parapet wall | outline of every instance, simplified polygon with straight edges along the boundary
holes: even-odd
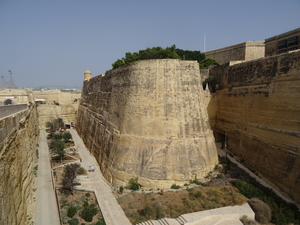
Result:
[[[84,82],[81,103],[77,112],[76,128],[86,145],[99,162],[102,172],[108,181],[117,185],[125,185],[131,177],[139,176],[139,182],[145,187],[169,187],[174,183],[181,183],[205,176],[217,164],[217,154],[213,136],[211,131],[203,98],[203,90],[200,76],[199,67],[196,61],[185,61],[170,59],[162,60],[148,60],[134,62],[126,66],[110,71],[104,76],[98,76]]]
[[[33,171],[36,161],[36,153],[39,131],[37,122],[38,120],[37,110],[35,105],[30,103],[27,108],[19,112],[3,118],[0,121],[0,175],[1,179],[0,188],[0,224],[31,224],[32,220],[28,219],[33,217],[35,210],[34,194],[35,182],[35,177]]]
[[[221,64],[223,64],[232,61],[247,60],[251,60],[260,58],[264,57],[264,53],[265,49],[264,41],[249,41],[247,42],[246,42],[230,46],[218,49],[205,52],[204,53],[207,58],[212,58],[214,59]]]
[[[224,132],[227,131],[228,137],[228,149],[232,152],[240,157],[262,175],[294,198],[296,201],[300,202],[300,129],[299,130],[300,118],[300,51],[297,52],[255,60],[231,66],[225,65],[212,69],[211,73],[221,85],[222,89],[217,91],[212,97],[208,105],[210,118],[217,141],[224,140]]]

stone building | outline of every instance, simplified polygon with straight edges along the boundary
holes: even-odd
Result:
[[[264,41],[248,41],[243,43],[242,43],[210,51],[204,52],[206,58],[212,58],[214,59],[221,64],[223,64],[232,61],[246,61],[260,58],[264,57],[265,46]]]
[[[265,40],[265,57],[279,54],[295,50],[300,49],[300,28],[299,28],[271,37]]]

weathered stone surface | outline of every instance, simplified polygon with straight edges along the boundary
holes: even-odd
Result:
[[[35,99],[43,99],[43,104],[39,104],[38,107],[39,121],[39,125],[40,129],[45,129],[45,123],[54,119],[62,118],[65,123],[70,123],[75,121],[76,113],[78,109],[79,101],[81,94],[80,92],[71,91],[67,92],[63,92],[59,90],[47,90],[45,91],[34,91],[33,94]],[[58,103],[59,105],[54,104]]]
[[[211,131],[203,98],[203,92],[200,77],[199,67],[196,61],[169,60],[149,60],[134,62],[127,66],[119,68],[109,72],[104,76],[98,76],[84,82],[81,103],[78,110],[76,128],[86,145],[96,157],[107,180],[118,185],[125,185],[131,177],[138,176],[140,183],[146,187],[170,187],[174,182],[178,183],[205,176],[217,163],[217,154],[213,136]]]
[[[32,220],[28,218],[32,218],[35,210],[34,194],[35,182],[35,177],[33,173],[33,169],[35,165],[37,144],[39,131],[37,122],[38,118],[37,110],[35,104],[29,103],[28,108],[9,117],[6,117],[0,120],[0,175],[1,179],[0,190],[0,224],[31,224]]]
[[[291,195],[296,201],[300,202],[300,99],[300,51],[281,55],[243,63],[232,66],[225,65],[211,70],[211,74],[215,76],[222,89],[213,94],[208,104],[209,117],[217,140],[221,140],[225,130],[228,134],[228,149],[242,158],[262,175],[287,193]]]

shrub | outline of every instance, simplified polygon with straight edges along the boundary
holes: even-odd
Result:
[[[241,217],[240,220],[243,224],[244,225],[256,225],[255,221],[254,221],[250,219],[245,215]]]
[[[87,198],[91,196],[90,193],[86,193],[85,195]]]
[[[171,187],[171,189],[179,189],[181,187],[179,185],[173,184]]]
[[[138,177],[134,177],[133,179],[132,177],[129,181],[128,188],[132,190],[138,190],[142,187],[141,186],[138,182]]]
[[[202,192],[200,191],[198,191],[193,195],[197,198],[202,198],[203,196]]]
[[[124,189],[124,187],[122,186],[120,186],[119,191],[121,194],[123,193]]]
[[[202,185],[203,183],[197,180],[194,180],[190,182],[195,184],[199,185]]]
[[[85,168],[81,167],[77,170],[77,174],[79,175],[83,175],[88,173],[87,172]]]
[[[68,220],[69,225],[78,225],[79,223],[78,219],[77,218],[73,218],[70,220]]]
[[[84,219],[87,222],[91,222],[93,220],[93,216],[94,216],[98,213],[98,209],[97,209],[95,204],[90,204],[90,206],[88,202],[84,202],[82,211],[80,213],[80,217]]]
[[[265,224],[270,222],[272,215],[270,207],[265,203],[262,201],[258,199],[252,198],[251,200],[250,198],[249,202],[248,202],[250,206],[255,213],[255,219],[259,222]]]
[[[74,206],[71,206],[68,208],[67,215],[70,219],[71,218],[76,214],[77,210],[78,209]]]

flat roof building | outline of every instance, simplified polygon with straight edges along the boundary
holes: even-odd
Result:
[[[272,37],[267,39],[265,39],[265,57],[279,54],[295,50],[300,49],[300,28],[298,28]]]
[[[214,59],[221,64],[223,64],[232,61],[244,61],[256,59],[264,57],[265,47],[264,41],[249,41],[242,43],[222,48],[210,51],[204,52],[206,58],[212,58]]]

